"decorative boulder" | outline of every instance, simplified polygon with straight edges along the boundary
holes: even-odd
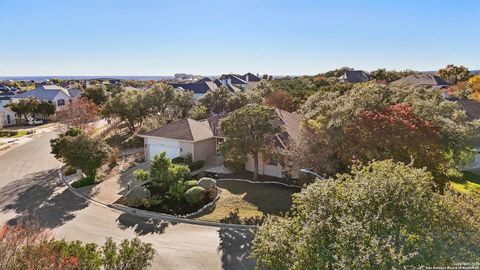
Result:
[[[187,190],[184,194],[184,196],[188,203],[193,204],[199,203],[202,200],[206,194],[206,190],[202,187],[198,186],[194,186]]]
[[[138,186],[130,190],[125,196],[128,206],[130,206],[137,207],[142,205],[144,200],[144,199],[148,199],[150,196],[150,191],[146,188],[142,186]]]
[[[198,186],[200,186],[204,188],[204,189],[208,191],[215,188],[216,186],[216,180],[206,177],[202,177],[198,182]]]
[[[198,185],[198,181],[196,180],[187,180],[189,181],[185,181],[184,183],[187,189],[189,189],[190,188]]]

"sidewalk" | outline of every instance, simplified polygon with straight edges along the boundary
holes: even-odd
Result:
[[[18,138],[0,137],[0,155],[2,155],[18,146],[26,143],[45,133],[50,132],[55,130],[59,127],[55,124],[56,125],[47,125],[46,127],[32,128],[36,130],[35,134],[27,135]]]

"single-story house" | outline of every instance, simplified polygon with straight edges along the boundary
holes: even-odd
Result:
[[[346,70],[343,75],[338,78],[338,81],[342,83],[357,83],[366,82],[370,80],[370,75],[366,72],[362,70]]]
[[[219,126],[220,122],[227,115],[215,116],[199,121],[187,118],[178,120],[170,123],[162,127],[138,135],[144,138],[145,160],[150,161],[158,154],[165,151],[168,158],[191,155],[193,161],[202,160],[207,160],[208,158],[219,154],[219,145],[223,142],[225,138],[221,133]],[[284,131],[275,136],[275,144],[279,147],[286,148],[291,142],[297,142],[300,138],[300,119],[296,114],[277,109],[276,112],[279,117],[279,125],[283,126]],[[279,163],[273,160],[264,159],[260,155],[259,160],[259,174],[282,178],[286,173]],[[244,167],[248,171],[253,171],[253,157],[249,155]],[[298,174],[293,172],[287,172],[294,177]]]
[[[15,125],[16,121],[15,120],[16,114],[8,108],[6,107],[5,106],[12,102],[12,97],[16,94],[13,92],[1,92],[0,95],[0,123],[3,127],[8,126]]]
[[[74,99],[80,96],[80,89],[67,89],[63,87],[55,85],[42,85],[32,90],[19,94],[18,94],[11,98],[13,102],[17,101],[24,98],[30,97],[34,97],[40,100],[44,100],[52,102],[56,104],[56,110],[58,111],[62,109],[66,105]]]
[[[410,75],[395,81],[391,82],[392,85],[411,85],[424,86],[428,86],[436,88],[447,88],[450,84],[440,77],[436,75],[430,74],[413,74],[415,75]]]

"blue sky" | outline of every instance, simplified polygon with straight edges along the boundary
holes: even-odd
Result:
[[[314,74],[341,66],[370,70],[380,67],[395,69],[435,70],[450,63],[467,66],[471,69],[480,69],[480,0],[344,0],[340,1],[274,0],[217,0],[0,0],[0,76],[27,75],[170,75],[179,72],[207,75],[248,72],[275,74]]]

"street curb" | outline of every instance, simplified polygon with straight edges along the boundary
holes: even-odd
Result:
[[[203,221],[184,218],[172,215],[152,212],[134,208],[118,204],[105,204],[99,201],[95,200],[90,197],[80,193],[68,183],[66,181],[63,175],[62,170],[65,165],[61,165],[58,169],[59,169],[59,174],[62,181],[72,193],[84,199],[94,203],[100,206],[124,213],[130,214],[135,216],[153,219],[170,222],[191,224],[194,225],[216,227],[222,228],[239,229],[255,229],[259,227],[255,225],[232,224],[228,224],[224,223]]]
[[[224,178],[220,179],[214,179],[219,182],[226,181],[236,181],[247,182],[253,184],[274,184],[281,185],[287,187],[293,188],[297,188],[301,189],[303,187],[296,185],[292,185],[281,182],[275,181],[254,181],[245,179],[235,178]]]

